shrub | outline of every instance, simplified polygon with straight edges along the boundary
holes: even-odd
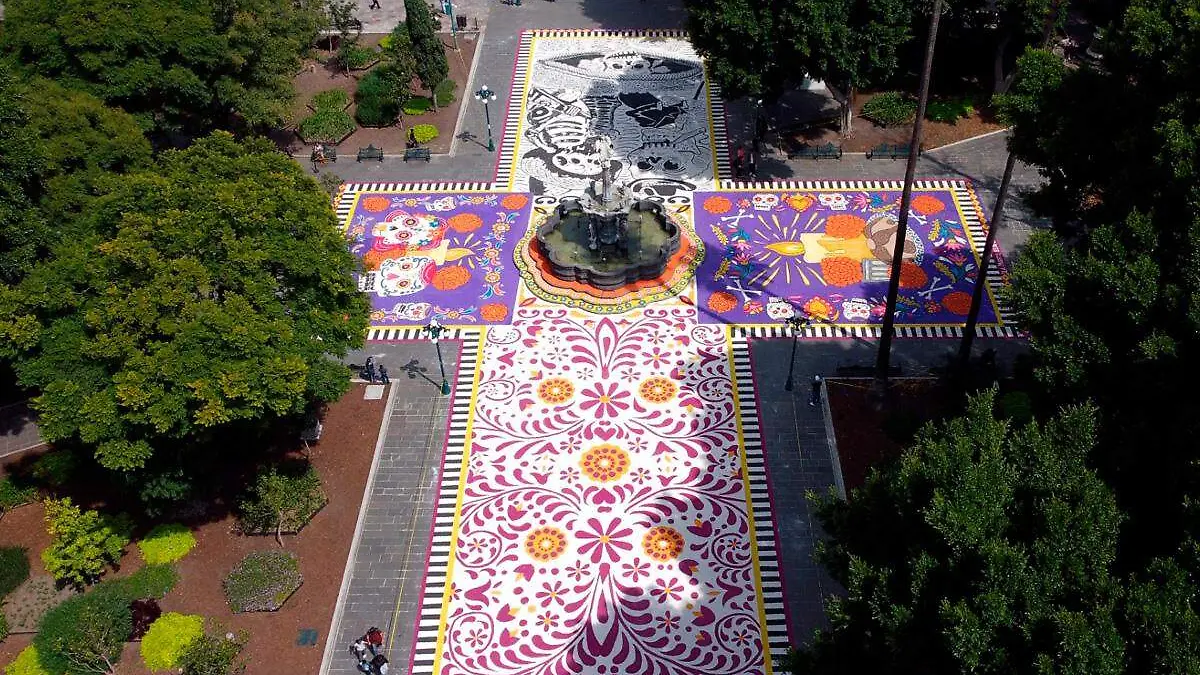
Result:
[[[136,488],[145,513],[152,518],[158,518],[171,509],[178,508],[192,493],[194,487],[192,478],[179,469],[147,474],[126,474],[131,488]]]
[[[438,137],[439,133],[435,125],[429,124],[421,124],[412,126],[412,133],[418,143],[427,143]]]
[[[341,189],[342,182],[342,178],[335,174],[328,172],[322,172],[319,177],[318,181],[322,188],[331,198],[337,196]]]
[[[275,533],[277,538],[282,533],[296,533],[323,507],[327,500],[318,475],[310,465],[293,469],[272,467],[257,477],[251,497],[241,503],[241,525],[243,532],[254,534]]]
[[[18,507],[32,502],[37,499],[37,490],[35,486],[22,485],[16,482],[10,477],[0,478],[0,515]]]
[[[125,578],[107,580],[97,585],[93,592],[105,592],[116,596],[127,602],[145,598],[160,599],[173,589],[178,580],[178,573],[171,565],[148,565]]]
[[[959,119],[968,117],[975,112],[969,100],[965,98],[952,98],[943,100],[929,101],[927,104],[925,118],[929,120],[954,124]]]
[[[43,454],[33,463],[30,473],[37,481],[49,487],[55,488],[63,486],[72,476],[78,464],[77,459],[69,450],[55,450]]]
[[[30,564],[26,549],[21,547],[2,547],[0,551],[0,601],[28,579],[30,571]]]
[[[180,524],[165,524],[154,527],[137,545],[146,564],[160,564],[171,563],[179,560],[187,554],[196,544],[196,539],[188,527]]]
[[[18,654],[17,658],[5,667],[4,671],[5,675],[51,675],[41,664],[40,658],[37,649],[35,645],[29,645]]]
[[[235,612],[275,611],[280,608],[302,583],[302,579],[295,556],[287,552],[275,550],[255,552],[248,555],[237,565],[223,583],[224,590],[231,609]]]
[[[910,122],[916,114],[916,102],[900,92],[883,92],[877,94],[864,104],[861,115],[885,127],[897,126]]]
[[[455,90],[456,84],[454,80],[447,78],[437,85],[434,92],[438,106],[446,106],[454,102],[455,98]]]
[[[319,92],[313,95],[310,102],[310,106],[316,111],[331,110],[344,110],[348,105],[350,101],[349,94],[345,91],[341,89],[332,89]]]
[[[131,614],[128,602],[116,594],[104,592],[93,592],[71,598],[51,610],[43,617],[34,640],[41,661],[49,671],[69,675],[112,672],[120,657],[122,649],[131,632]]]
[[[6,616],[3,612],[0,612],[0,643],[7,638],[9,633],[9,629]]]
[[[395,94],[393,85],[378,71],[372,71],[362,78],[358,83],[355,94],[356,107],[355,116],[359,122],[365,126],[372,126],[376,127],[387,126],[394,123],[399,113],[398,98]]]
[[[999,413],[1001,418],[1010,420],[1015,426],[1024,426],[1033,420],[1033,406],[1031,398],[1027,393],[1020,391],[1010,391],[999,398]]]
[[[430,98],[422,96],[415,96],[408,99],[405,103],[402,110],[405,115],[413,116],[422,114],[426,112],[433,106]]]
[[[349,70],[360,70],[367,67],[376,60],[376,53],[373,49],[361,46],[352,42],[343,42],[338,51],[337,58],[342,67]]]
[[[52,540],[41,556],[47,570],[56,580],[69,582],[77,586],[84,586],[100,577],[108,565],[117,563],[129,541],[129,523],[122,518],[107,517],[94,510],[83,511],[71,503],[69,498],[58,500],[45,500],[46,519]]]
[[[179,661],[184,675],[236,675],[245,671],[245,664],[237,660],[248,638],[247,633],[243,632],[236,636],[232,634],[204,634],[192,642],[184,651]]]
[[[340,141],[356,129],[355,121],[350,115],[341,110],[320,110],[300,121],[298,128],[300,136],[307,142],[335,143]]]
[[[191,643],[203,636],[204,620],[200,615],[187,615],[170,612],[163,615],[153,624],[143,638],[140,647],[141,656],[147,668],[154,671],[178,670],[182,656]]]
[[[156,600],[150,599],[139,599],[129,603],[131,614],[131,640],[140,640],[145,636],[151,626],[162,614],[161,608]]]

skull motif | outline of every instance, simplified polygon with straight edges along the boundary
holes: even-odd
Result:
[[[765,309],[768,316],[773,320],[784,320],[795,316],[796,312],[794,306],[783,298],[771,297]]]
[[[823,193],[818,195],[818,199],[821,205],[835,211],[842,211],[848,209],[848,201],[846,197],[843,193]]]
[[[431,307],[430,303],[424,302],[413,302],[411,303],[400,303],[395,306],[394,310],[399,317],[406,320],[417,321],[423,320],[427,318],[430,312]]]
[[[419,256],[396,259],[388,259],[383,261],[378,276],[378,294],[382,296],[400,296],[411,295],[419,292],[425,288],[431,280],[436,269],[435,261],[431,258]]]
[[[775,209],[779,204],[780,199],[778,195],[769,193],[759,193],[752,196],[752,205],[755,211],[770,211]]]
[[[855,321],[868,319],[871,314],[871,304],[864,299],[860,298],[851,298],[844,301],[841,306],[842,312],[845,319]]]
[[[443,198],[427,202],[425,206],[426,210],[431,211],[449,211],[455,209],[455,199],[450,196],[445,196]]]

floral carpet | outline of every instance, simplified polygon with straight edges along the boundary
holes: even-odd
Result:
[[[562,309],[519,310],[513,326],[491,328],[483,345],[474,403],[470,446],[460,497],[438,655],[440,675],[526,673],[765,674],[763,640],[765,615],[759,588],[747,483],[726,331],[697,323],[695,308],[677,307],[608,318]]]

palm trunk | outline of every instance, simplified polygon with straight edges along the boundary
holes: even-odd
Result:
[[[1004,93],[1011,82],[1011,78],[1006,78],[1004,71],[1004,62],[1006,50],[1012,38],[1011,33],[1005,33],[998,43],[994,52],[993,75],[994,79],[993,94],[1000,94]]]
[[[928,100],[932,67],[943,0],[935,0],[928,35],[918,98],[918,103],[907,163],[899,214],[895,248],[892,253],[891,268],[884,318],[877,357],[875,382],[878,395],[884,395],[887,390],[890,367],[890,352],[894,328],[894,322],[904,247],[906,240],[914,177],[922,138],[923,124]]]
[[[987,283],[987,276],[990,265],[995,238],[1003,219],[1003,210],[1016,160],[1016,155],[1010,149],[994,209],[991,222],[982,251],[971,302],[959,350],[959,361],[964,370],[969,361],[975,336],[977,323]]]

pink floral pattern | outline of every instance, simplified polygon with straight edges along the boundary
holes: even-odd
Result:
[[[456,592],[449,597],[437,675],[570,675],[580,673],[667,675],[759,675],[765,672],[761,616],[727,345],[722,327],[699,325],[694,307],[678,307],[608,318],[582,318],[566,309],[518,309],[512,326],[491,328],[485,342],[450,580]],[[614,471],[612,480],[594,481],[579,471],[584,454],[608,447],[615,458],[628,456],[628,470]],[[659,377],[676,388],[670,399],[647,401],[638,386]],[[560,555],[539,554],[558,531],[568,542]],[[566,404],[538,387],[553,378],[555,391],[574,391],[574,398]],[[534,532],[539,543],[532,556],[526,543]]]

